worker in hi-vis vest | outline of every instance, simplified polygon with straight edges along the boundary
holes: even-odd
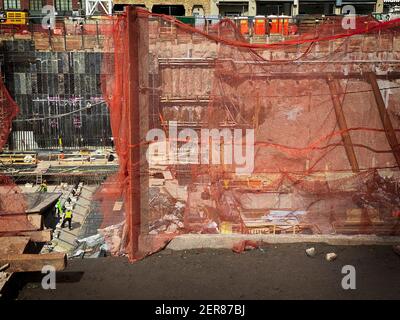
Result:
[[[64,228],[66,222],[68,222],[69,230],[73,229],[72,228],[71,226],[72,220],[72,210],[70,209],[66,209],[61,227],[62,228]]]
[[[40,186],[39,191],[39,192],[44,193],[46,193],[48,190],[47,182],[45,179]]]
[[[61,201],[59,198],[55,206],[56,212],[56,217],[59,218],[62,216],[63,212],[63,208],[61,202]]]

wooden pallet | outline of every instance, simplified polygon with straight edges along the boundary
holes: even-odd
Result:
[[[1,153],[0,156],[0,162],[4,165],[27,166],[37,165],[38,162],[36,153]],[[26,159],[27,155],[33,159],[27,163]]]

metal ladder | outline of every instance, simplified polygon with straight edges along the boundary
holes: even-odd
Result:
[[[36,185],[41,185],[43,181],[43,177],[42,173],[37,173],[36,176]]]

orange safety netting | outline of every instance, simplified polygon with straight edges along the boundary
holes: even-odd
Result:
[[[0,232],[11,233],[14,231],[24,231],[29,230],[30,225],[25,214],[25,200],[20,190],[12,180],[11,178],[0,175]],[[7,142],[8,136],[10,132],[12,119],[15,118],[18,112],[18,107],[14,100],[13,101],[0,76],[0,152],[2,151],[4,146]],[[4,164],[0,163],[3,167]]]
[[[395,48],[400,20],[379,22],[370,17],[357,17],[354,29],[343,29],[341,18],[331,18],[305,34],[288,36],[280,41],[243,34],[232,20],[224,19],[215,24],[191,26],[169,16],[153,14],[141,9],[129,10],[123,15],[112,18],[113,33],[103,32],[108,38],[106,49],[112,53],[103,60],[103,91],[110,108],[115,147],[120,161],[120,172],[102,188],[98,195],[103,201],[106,224],[113,224],[112,203],[125,198],[125,227],[123,235],[122,250],[133,260],[144,256],[163,246],[174,236],[185,233],[356,233],[399,234],[398,160],[398,145],[394,145],[399,128],[399,86],[396,76],[399,56]],[[244,165],[236,160],[213,164],[214,157],[222,159],[233,150],[243,150],[251,131],[254,131],[253,155],[249,159],[254,167],[244,175],[237,172]],[[202,149],[202,143],[211,141],[193,140],[193,134],[199,136],[204,129],[233,134],[234,130],[241,130],[241,140],[228,139],[216,148]],[[166,141],[146,141],[146,133],[155,128],[165,130]],[[176,158],[187,155],[196,157],[197,143],[209,162],[190,159],[177,163]],[[161,143],[156,163],[150,163],[145,154],[150,144],[157,147]],[[386,116],[390,118],[393,132],[383,125],[379,99],[384,99]],[[378,79],[378,92],[373,90],[374,76],[370,72],[387,75]],[[139,118],[133,116],[137,109],[129,109],[132,105],[139,109]],[[135,150],[140,150],[140,158],[134,158]],[[133,21],[134,29],[128,27],[128,21]]]
[[[255,234],[274,233],[370,233],[390,235],[399,235],[400,199],[398,189],[399,146],[397,142],[400,120],[397,76],[399,20],[379,22],[371,17],[356,17],[354,29],[344,29],[341,18],[329,18],[307,33],[286,35],[282,40],[274,41],[264,35],[250,35],[241,31],[235,22],[228,19],[191,26],[169,16],[153,14],[141,9],[111,18],[110,24],[60,27],[53,34],[72,34],[101,35],[105,40],[103,59],[103,92],[110,109],[114,142],[120,164],[119,173],[104,183],[97,194],[104,214],[103,227],[125,221],[120,252],[127,253],[132,261],[161,248],[176,235],[187,233]],[[0,231],[25,230],[29,224],[19,214],[25,211],[23,197],[10,179],[0,176]],[[0,79],[0,151],[6,143],[12,119],[18,110]],[[146,134],[157,127],[165,132],[166,141],[147,141]],[[217,137],[201,140],[202,131],[217,130]],[[243,174],[239,159],[252,168]],[[123,201],[123,214],[114,205]],[[159,152],[145,157],[147,149]],[[234,130],[239,131],[238,141],[234,139]],[[246,145],[255,152],[247,154]],[[385,111],[379,108],[383,101]],[[233,150],[241,151],[237,157]],[[247,140],[254,133],[254,140]]]

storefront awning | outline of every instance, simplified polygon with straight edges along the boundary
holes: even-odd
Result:
[[[247,1],[220,1],[216,3],[217,6],[226,5],[232,6],[239,5],[246,5],[246,6],[250,3]]]

